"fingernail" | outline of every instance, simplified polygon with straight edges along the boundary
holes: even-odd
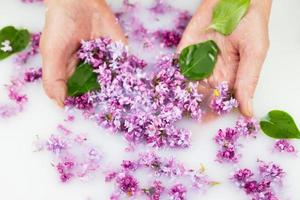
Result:
[[[64,82],[62,80],[61,82],[57,82],[56,89],[55,87],[56,91],[55,94],[56,94],[55,98],[57,102],[58,105],[63,108],[64,107],[64,103],[66,96],[66,86]]]
[[[63,91],[59,93],[56,99],[58,105],[63,108],[64,107],[65,95],[65,91],[64,93]]]

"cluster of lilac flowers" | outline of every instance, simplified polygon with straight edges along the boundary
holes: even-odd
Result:
[[[278,140],[274,145],[274,147],[275,151],[280,152],[293,153],[293,154],[297,153],[297,151],[295,147],[287,140]]]
[[[246,168],[236,171],[232,178],[232,179],[240,188],[244,190],[247,195],[249,195],[252,200],[279,200],[279,197],[275,193],[274,188],[282,185],[282,180],[285,175],[285,173],[280,166],[273,163],[266,163],[262,161],[258,161],[259,165],[258,168],[258,172],[259,173],[255,174],[250,170]]]
[[[40,139],[36,145],[38,150],[45,150],[51,153],[53,157],[52,165],[54,166],[59,175],[61,181],[64,182],[68,181],[73,178],[87,178],[91,175],[95,173],[100,169],[102,158],[102,154],[100,150],[96,147],[88,143],[88,140],[86,134],[74,134],[71,130],[67,129],[64,125],[59,125],[57,128],[57,133],[52,135],[45,141],[41,140]],[[77,153],[80,152],[80,154]]]
[[[24,107],[28,100],[27,96],[21,93],[25,85],[28,83],[40,80],[41,76],[41,68],[29,68],[25,65],[27,61],[38,53],[39,45],[40,33],[36,34],[31,34],[31,41],[29,49],[16,55],[16,75],[12,79],[10,83],[6,85],[7,90],[8,92],[8,96],[12,103],[5,105],[0,105],[0,117],[4,118],[8,118],[14,116],[23,111]]]
[[[174,56],[163,56],[157,63],[152,72],[145,73],[146,62],[134,56],[129,54],[126,47],[120,43],[112,41],[106,38],[101,38],[89,41],[82,41],[82,45],[78,53],[79,58],[83,61],[93,66],[95,72],[98,73],[98,80],[102,90],[88,93],[80,97],[71,97],[66,100],[65,104],[69,107],[75,107],[83,110],[85,116],[96,121],[101,126],[114,132],[122,133],[125,138],[130,142],[135,143],[145,143],[155,147],[160,147],[164,146],[185,148],[189,146],[190,138],[190,131],[178,128],[173,124],[182,119],[185,115],[189,115],[196,120],[200,120],[202,112],[201,107],[202,99],[202,95],[197,92],[198,83],[188,82],[185,79],[180,73],[176,57]]]
[[[258,122],[253,118],[249,119],[248,119],[244,117],[240,117],[236,123],[236,126],[233,128],[227,128],[224,130],[220,129],[214,139],[217,145],[218,144],[219,145],[219,149],[216,158],[217,156],[217,161],[221,162],[221,163],[225,162],[234,163],[238,161],[241,155],[238,152],[238,147],[241,146],[238,142],[238,141],[240,137],[245,137],[249,136],[251,137],[255,137],[258,132],[259,128]]]
[[[238,107],[238,103],[236,99],[233,96],[232,91],[231,91],[227,82],[222,82],[214,91],[214,93],[212,98],[210,108],[211,106],[212,111],[219,114],[220,115],[228,113],[233,109]]]
[[[23,88],[24,84],[25,83],[21,80],[17,78],[13,80],[12,79],[10,84],[6,86],[8,93],[9,100],[10,100],[12,104],[2,105],[0,105],[0,117],[4,118],[8,118],[13,116],[22,111],[24,106],[27,102],[28,99],[26,95],[21,93],[21,89]]]
[[[26,70],[24,74],[24,81],[28,83],[31,83],[41,79],[42,77],[42,68],[30,68]]]
[[[198,170],[186,169],[184,165],[171,158],[162,158],[152,152],[150,153],[146,153],[140,154],[137,160],[123,160],[120,170],[106,172],[106,182],[114,181],[116,186],[115,192],[111,195],[111,199],[115,200],[122,199],[122,197],[127,196],[141,197],[146,195],[151,200],[159,200],[164,195],[168,195],[170,200],[185,200],[187,192],[192,188],[198,191],[205,191],[216,183],[209,180],[203,169]],[[146,187],[141,187],[139,181],[134,177],[134,173],[140,169],[146,170],[153,175],[150,186]],[[171,179],[171,182],[163,181],[163,178]],[[187,184],[186,186],[178,181],[182,181]],[[177,182],[174,186],[174,182]],[[167,189],[170,184],[171,186]]]
[[[139,3],[132,4],[125,0],[122,7],[120,12],[116,13],[119,21],[129,38],[134,43],[140,43],[137,45],[149,51],[153,50],[157,55],[157,48],[161,52],[170,52],[169,50],[174,48],[178,45],[184,30],[186,26],[191,18],[191,14],[189,12],[179,9],[175,8],[170,5],[165,1],[159,0],[155,1],[154,5],[146,9],[138,4]],[[154,18],[151,20],[160,21],[164,15],[168,14],[168,15],[172,16],[173,26],[168,28],[162,28],[154,30],[147,29],[137,13],[141,12],[146,13]]]

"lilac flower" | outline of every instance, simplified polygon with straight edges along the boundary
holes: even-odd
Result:
[[[244,117],[240,117],[236,123],[236,127],[235,128],[239,135],[248,136],[250,136],[255,137],[259,130],[259,126],[257,120],[254,118],[252,118],[248,119]]]
[[[62,182],[66,182],[67,181],[74,176],[74,174],[70,172],[73,168],[74,167],[74,163],[71,161],[66,161],[62,163],[58,163],[56,166],[56,168],[60,175],[60,179]]]
[[[244,186],[245,183],[249,181],[250,178],[254,175],[251,170],[250,170],[246,168],[245,169],[241,169],[236,172],[233,177],[233,178],[235,181],[243,186]]]
[[[7,86],[8,91],[8,95],[11,100],[15,102],[21,106],[28,101],[27,96],[25,95],[20,94],[20,90],[23,86],[24,85],[23,81],[22,81],[18,79],[14,79],[16,80],[12,80],[10,85]]]
[[[199,190],[206,191],[208,187],[218,184],[218,182],[214,182],[208,179],[210,178],[203,172],[205,171],[204,167],[201,168],[204,168],[196,171],[192,170],[188,170],[187,174],[189,175],[192,183],[193,187]]]
[[[133,194],[137,199],[140,195],[145,194],[149,197],[149,200],[156,200],[160,199],[161,195],[165,195],[165,187],[160,180],[163,178],[172,178],[173,181],[180,181],[191,184],[196,190],[200,191],[206,191],[210,187],[216,183],[209,180],[208,176],[205,174],[203,169],[196,171],[191,169],[187,169],[184,165],[173,158],[163,158],[159,156],[152,152],[148,152],[139,154],[137,160],[127,160],[122,162],[119,170],[114,171],[110,171],[105,174],[105,178],[106,182],[115,181],[116,183],[117,189],[113,196],[120,196],[119,190],[126,193],[127,189],[120,189],[120,182],[124,183],[124,180],[120,181],[120,176],[121,178],[128,177],[126,188],[130,187],[137,188],[137,184],[138,180],[131,174],[128,173],[135,173],[139,170],[146,170],[154,176],[154,180],[153,184],[140,190],[140,191],[144,193],[137,193]],[[172,187],[170,191],[166,191],[166,194],[169,193],[171,199],[176,199],[185,198],[187,191],[183,185],[178,183],[178,184]],[[130,195],[133,193],[129,193]]]
[[[23,109],[22,105],[13,106],[9,105],[1,105],[0,108],[0,117],[3,118],[8,118],[16,115],[23,110]]]
[[[73,178],[81,178],[88,177],[93,174],[97,172],[101,167],[102,155],[101,151],[96,147],[88,143],[88,139],[86,135],[80,134],[75,134],[70,130],[66,128],[64,124],[59,124],[57,128],[57,133],[50,136],[47,141],[39,142],[40,149],[44,149],[48,151],[53,157],[53,164],[56,168],[60,176],[61,181],[65,182]],[[77,153],[80,152],[80,154]]]
[[[224,132],[222,129],[219,129],[219,130],[217,134],[214,139],[216,143],[222,145],[227,146],[227,145],[235,143],[239,137],[239,135],[237,131],[235,130],[237,129],[226,128]]]
[[[149,200],[160,200],[160,198],[162,194],[165,190],[165,188],[162,184],[161,181],[154,181],[151,187],[147,189],[142,189],[142,190],[149,198]]]
[[[237,151],[236,144],[236,142],[239,137],[239,136],[236,130],[234,129],[228,128],[224,131],[221,129],[220,129],[215,137],[215,141],[219,146],[220,144],[220,148],[217,154],[217,161],[221,162],[226,162],[233,163],[237,162],[237,161],[240,156],[236,151]]]
[[[121,163],[121,167],[122,167],[124,171],[135,171],[137,169],[137,165],[136,163],[129,160],[123,160],[122,165]]]
[[[236,163],[240,157],[241,155],[237,153],[235,148],[233,147],[224,147],[223,149],[219,150],[216,157],[217,157],[217,161],[221,163],[225,162],[232,163]]]
[[[11,52],[13,50],[11,44],[9,40],[6,40],[1,43],[2,46],[0,48],[1,51],[6,52]]]
[[[239,141],[240,137],[244,137],[248,136],[255,137],[259,129],[259,126],[257,120],[253,118],[249,119],[242,117],[240,117],[237,121],[235,126],[233,130],[233,128],[227,128],[224,130],[220,129],[214,139],[215,143],[219,145],[219,149],[217,155],[217,161],[222,162],[220,163],[226,162],[233,163],[238,162],[238,160],[241,156],[242,155],[238,153],[238,147],[240,146]],[[226,93],[226,85],[221,86],[225,89],[219,90],[225,93]]]
[[[42,69],[40,68],[37,69],[31,68],[27,70],[26,71],[24,75],[24,81],[27,82],[33,82],[37,80],[41,79],[42,75]]]
[[[162,0],[155,0],[154,6],[151,7],[150,10],[152,12],[155,14],[165,14],[165,13],[170,11],[172,8],[171,6],[166,3]]]
[[[175,23],[176,26],[175,26],[177,30],[181,33],[183,33],[183,32],[187,26],[189,22],[192,17],[190,13],[187,11],[182,11],[178,13],[178,18],[176,18]]]
[[[117,172],[112,171],[107,173],[106,172],[105,178],[105,182],[110,182],[114,179],[115,179],[118,174]]]
[[[278,140],[274,145],[274,149],[279,152],[295,153],[296,153],[296,151],[295,147],[291,144],[290,143],[288,140]]]
[[[213,97],[211,101],[210,108],[211,106],[212,111],[218,113],[219,115],[228,113],[233,109],[238,107],[238,103],[236,99],[234,99],[230,90],[227,82],[223,82],[214,90],[214,93]]]
[[[125,193],[129,196],[132,196],[136,194],[138,190],[138,183],[136,179],[132,176],[128,174],[122,173],[118,175],[116,180],[118,185],[119,189]]]
[[[176,47],[179,43],[181,38],[181,34],[174,30],[172,31],[168,31],[160,30],[154,33],[154,34],[158,39],[163,47],[172,48]]]
[[[65,138],[64,138],[60,136],[55,135],[51,135],[46,144],[47,148],[47,150],[52,152],[56,154],[60,153],[60,152],[68,147],[68,143]]]
[[[187,190],[186,187],[181,184],[178,184],[174,186],[170,189],[169,194],[170,200],[185,200],[186,198],[186,194]]]
[[[72,133],[72,131],[66,128],[64,125],[60,124],[57,126],[57,130],[64,135],[68,135]]]
[[[248,196],[253,200],[278,200],[278,198],[274,192],[274,186],[275,186],[282,183],[282,179],[284,175],[284,173],[282,169],[277,165],[272,163],[266,163],[262,161],[259,161],[258,173],[254,174],[251,170],[247,169],[241,169],[236,172],[235,173],[231,179],[242,189],[243,189]]]
[[[156,69],[152,74],[147,77],[143,74],[142,70],[146,67],[146,63],[134,56],[129,54],[127,48],[120,43],[114,43],[110,40],[105,38],[101,38],[89,41],[82,41],[82,46],[78,53],[79,58],[93,66],[96,73],[98,73],[98,80],[101,87],[100,91],[88,93],[78,97],[70,97],[65,101],[66,106],[83,110],[86,117],[95,120],[98,124],[114,133],[116,132],[120,133],[131,143],[145,143],[154,147],[159,147],[168,146],[172,148],[185,148],[189,146],[190,142],[190,131],[177,128],[173,124],[183,118],[183,115],[188,113],[193,119],[200,120],[202,113],[201,107],[202,99],[202,95],[198,94],[197,87],[197,83],[187,83],[179,71],[178,63],[174,56],[163,56],[157,63]],[[176,90],[175,99],[173,97]]]
[[[285,173],[282,168],[278,165],[271,163],[266,163],[262,161],[259,161],[259,172],[261,177],[263,177],[263,179],[269,180],[269,181],[281,183],[282,181],[283,176],[284,178]]]
[[[76,107],[78,109],[83,110],[87,110],[91,108],[92,108],[92,104],[89,100],[89,96],[85,94],[86,95],[82,95],[77,97],[68,97],[65,101],[65,105],[69,107]]]

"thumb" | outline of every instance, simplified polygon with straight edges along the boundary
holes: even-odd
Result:
[[[237,73],[235,84],[235,96],[240,104],[240,108],[239,108],[242,114],[248,117],[252,117],[253,115],[253,102],[252,102],[257,83],[258,83],[259,77],[260,72],[264,61],[266,56],[267,48],[261,48],[260,50],[256,51],[250,50],[253,51],[249,54],[244,52],[241,54],[241,58]]]

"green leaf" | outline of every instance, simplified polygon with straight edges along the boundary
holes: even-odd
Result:
[[[25,49],[28,45],[30,41],[30,35],[29,31],[25,29],[21,29],[19,30],[15,28],[12,26],[8,26],[0,30],[0,46],[2,46],[1,43],[7,40],[10,42],[10,46],[12,47],[12,51],[8,52],[5,52],[0,49],[0,60],[2,60],[10,56],[15,53],[19,52]]]
[[[78,96],[90,91],[96,90],[100,89],[100,86],[97,80],[97,75],[93,70],[92,66],[88,64],[84,63],[78,66],[73,74],[69,79],[67,83],[68,93],[69,96]]]
[[[267,117],[266,117],[260,121],[260,125],[263,132],[267,135],[273,138],[280,139],[300,139],[300,132],[293,118],[287,113],[283,111],[277,110],[273,110],[268,113]]]
[[[250,6],[250,0],[220,0],[214,9],[212,19],[212,23],[209,28],[212,28],[218,32],[224,35],[230,35],[235,29],[247,12]]]
[[[183,49],[179,56],[179,63],[182,76],[183,74],[187,79],[194,80],[201,80],[211,75],[214,69],[215,65],[217,61],[217,57],[219,52],[219,49],[217,45],[214,41],[210,40],[205,42],[197,44],[191,45]]]

